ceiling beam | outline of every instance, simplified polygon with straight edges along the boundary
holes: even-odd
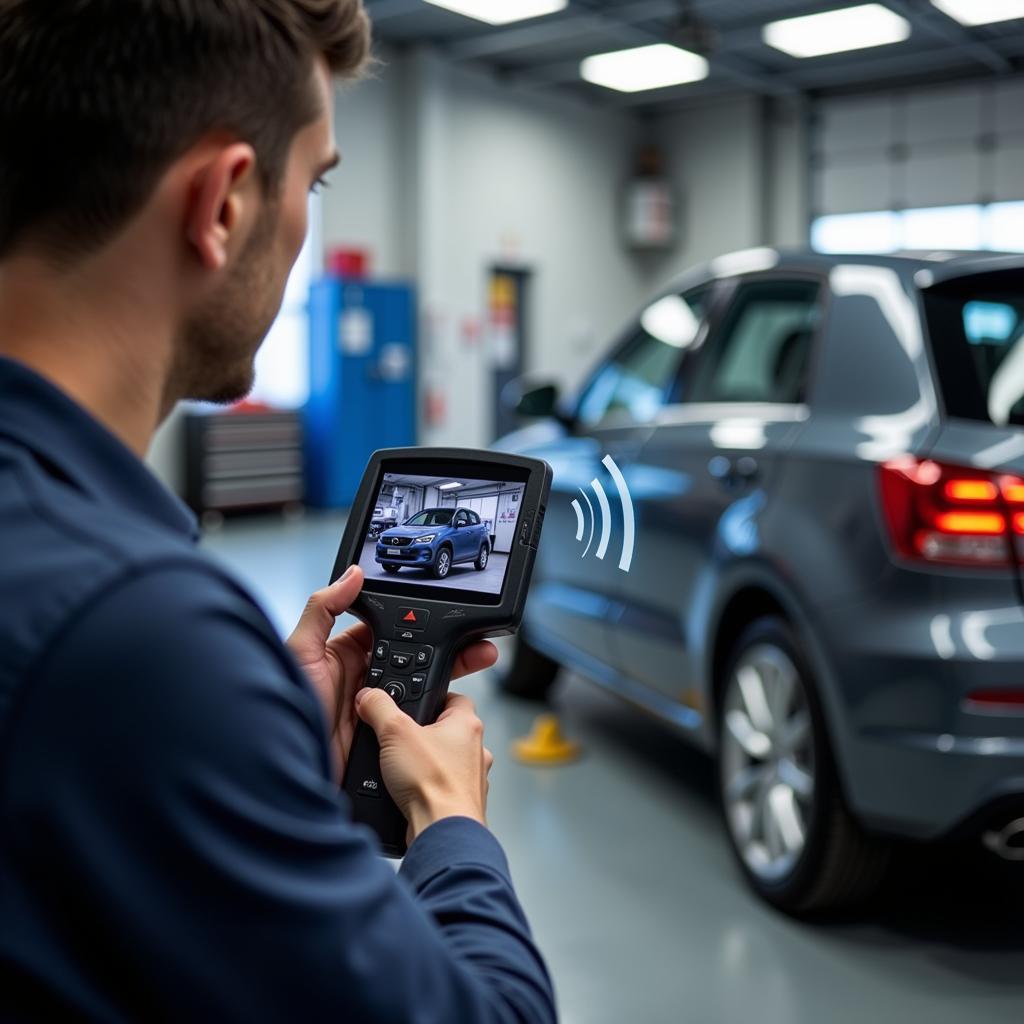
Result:
[[[371,3],[367,0],[366,8],[373,25],[376,26],[391,20],[413,14],[422,12],[424,8],[423,0],[375,0]]]
[[[918,29],[961,49],[996,73],[1006,73],[1012,70],[1012,64],[996,50],[964,26],[942,13],[930,3],[920,4],[902,0],[886,0],[888,6],[909,21],[914,29]]]
[[[712,73],[754,92],[771,96],[796,96],[799,90],[779,75],[766,75],[742,58],[716,52],[707,56]],[[655,8],[664,14],[665,8],[678,14],[678,7],[674,2],[656,1],[651,3],[636,5],[630,13],[630,21],[606,14],[585,15],[586,22],[598,31],[605,31],[615,38],[620,46],[639,46],[667,41],[663,34],[639,27],[631,22],[638,11],[650,19]],[[527,68],[512,74],[514,80],[539,84],[558,84],[579,79],[579,61],[560,61],[538,68]]]
[[[794,73],[794,79],[803,88],[808,90],[835,88],[858,84],[883,85],[887,82],[897,82],[902,78],[936,72],[958,69],[969,74],[977,68],[974,62],[962,49],[942,47],[910,54],[877,55],[872,59],[868,75],[864,66],[852,62],[838,67],[834,65],[830,68],[809,66]]]
[[[590,8],[571,6],[560,16],[550,17],[522,27],[487,32],[469,39],[455,42],[444,48],[445,54],[455,60],[474,60],[508,55],[537,46],[573,39],[584,33],[612,32],[631,27],[637,23],[678,14],[678,6],[675,0],[647,0],[647,2],[631,3],[630,8],[614,18]]]

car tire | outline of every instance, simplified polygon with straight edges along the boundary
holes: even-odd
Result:
[[[442,546],[439,550],[431,570],[435,579],[445,579],[449,574],[452,563],[452,554],[450,548]]]
[[[561,667],[558,663],[528,645],[521,634],[517,634],[513,642],[514,646],[511,662],[508,668],[498,673],[498,687],[503,693],[526,700],[537,701],[544,701],[556,679]]]
[[[890,858],[890,844],[864,832],[845,806],[815,682],[795,633],[782,618],[768,617],[755,621],[741,633],[729,656],[718,690],[718,795],[726,832],[740,868],[754,891],[770,904],[793,916],[810,916],[844,909],[870,896],[884,877]]]
[[[489,555],[489,546],[485,543],[482,544],[479,552],[474,564],[475,569],[482,572],[487,566]]]
[[[387,563],[383,563],[383,567],[386,573],[393,574],[397,574],[400,570],[401,567],[398,565]]]

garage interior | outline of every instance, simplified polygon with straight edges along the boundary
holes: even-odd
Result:
[[[522,378],[572,393],[590,378],[637,312],[682,271],[794,249],[822,253],[1024,253],[1024,4],[1009,0],[884,0],[879,4],[793,0],[570,0],[534,17],[494,25],[427,0],[367,0],[379,62],[365,80],[337,87],[336,131],[343,162],[311,204],[310,232],[278,318],[258,358],[256,386],[243,411],[180,407],[160,432],[149,465],[203,517],[204,547],[254,589],[283,635],[291,629],[311,592],[326,584],[362,467],[374,448],[404,445],[487,447],[514,428],[536,429],[512,411]],[[584,754],[559,768],[523,765],[509,751],[545,707],[502,694],[492,672],[457,686],[475,699],[497,759],[491,777],[489,814],[555,983],[565,1024],[713,1022],[998,1021],[1024,1014],[1024,862],[995,858],[976,841],[928,845],[900,840],[888,878],[871,900],[826,920],[802,922],[773,910],[745,887],[718,814],[714,763],[670,727],[593,685],[584,672],[566,671],[546,702]],[[599,84],[582,76],[588,57],[662,44],[699,58],[679,84]],[[850,11],[845,30],[801,48],[773,25],[832,11]],[[503,510],[494,490],[442,495],[497,523]],[[389,492],[406,517],[429,504],[429,492],[396,477]],[[777,323],[793,334],[815,326],[786,314]],[[571,545],[573,537],[545,533],[546,545]],[[881,37],[859,40],[880,13]]]

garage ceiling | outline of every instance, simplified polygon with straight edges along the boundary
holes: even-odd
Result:
[[[769,21],[855,5],[851,2],[810,3],[805,0],[573,0],[566,11],[497,28],[438,8],[420,0],[366,0],[379,40],[397,48],[426,44],[441,50],[449,60],[488,68],[515,86],[577,97],[601,106],[631,108],[640,114],[662,112],[671,105],[689,105],[705,98],[743,91],[778,97],[794,97],[879,88],[914,82],[1012,74],[1024,70],[1024,19],[967,28],[936,10],[928,0],[883,0],[888,7],[911,21],[912,34],[905,42],[870,49],[800,60],[764,45],[760,28]],[[673,42],[709,57],[712,72],[704,82],[623,95],[580,80],[579,61],[590,54],[655,42]]]

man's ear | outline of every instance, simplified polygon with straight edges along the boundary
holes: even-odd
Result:
[[[199,167],[192,179],[189,205],[186,215],[186,231],[187,237],[204,267],[210,270],[220,270],[227,261],[232,233],[237,231],[245,213],[245,186],[250,183],[255,171],[256,158],[253,148],[245,143],[235,143],[217,151],[211,159]]]

